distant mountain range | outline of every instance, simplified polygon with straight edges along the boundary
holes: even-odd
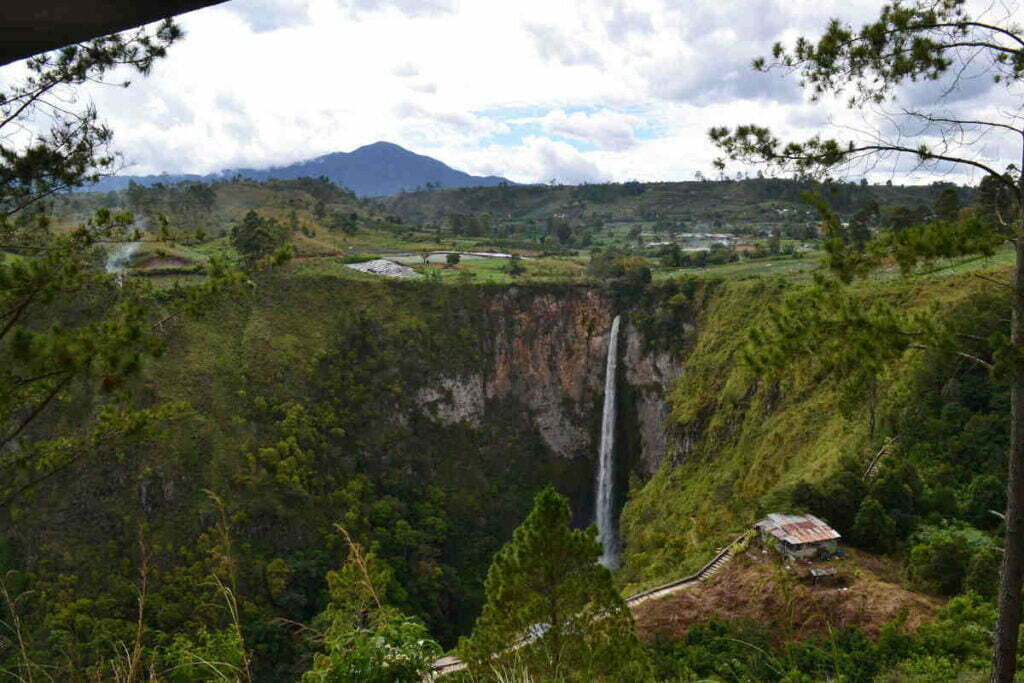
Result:
[[[338,152],[285,166],[262,169],[230,169],[207,175],[183,174],[170,174],[139,176],[110,176],[82,190],[89,191],[109,191],[126,189],[131,181],[144,185],[189,181],[210,182],[227,179],[238,175],[252,180],[291,179],[308,176],[313,177],[325,176],[333,182],[350,190],[359,196],[386,196],[431,185],[442,188],[496,186],[503,183],[515,184],[499,176],[474,176],[452,168],[437,159],[411,152],[398,145],[382,141],[361,147],[351,152]]]

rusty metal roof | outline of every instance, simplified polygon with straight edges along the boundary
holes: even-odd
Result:
[[[814,515],[792,515],[773,513],[755,525],[758,529],[790,544],[798,544],[819,542],[838,539],[841,535]]]

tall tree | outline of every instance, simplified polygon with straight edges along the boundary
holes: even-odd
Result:
[[[594,680],[606,675],[619,680],[636,680],[644,670],[644,658],[634,631],[631,614],[613,584],[610,571],[597,563],[602,551],[594,526],[582,531],[569,529],[570,513],[567,499],[550,487],[540,492],[528,517],[514,532],[511,540],[495,555],[485,583],[486,603],[470,637],[460,641],[458,652],[471,668],[479,672],[488,672],[495,663],[517,659],[525,664],[531,676],[546,680]]]
[[[933,209],[936,217],[942,220],[952,221],[957,219],[960,205],[956,189],[951,187],[946,187],[940,192],[939,196],[935,200]]]
[[[199,312],[207,294],[242,283],[242,277],[217,258],[211,259],[207,281],[164,297],[152,296],[144,284],[108,272],[112,253],[142,236],[130,214],[100,210],[93,219],[71,230],[53,231],[43,208],[47,197],[88,183],[114,168],[118,156],[111,150],[112,133],[91,104],[83,106],[78,88],[86,82],[120,82],[129,73],[145,75],[183,33],[170,19],[156,26],[98,38],[26,60],[26,78],[0,89],[0,513],[6,513],[19,498],[40,483],[85,458],[109,451],[118,439],[130,437],[177,410],[170,405],[139,409],[118,391],[148,356],[158,353],[175,320],[182,312]],[[37,424],[46,420],[52,434],[61,414],[58,407],[76,397],[94,396],[95,418],[62,427],[58,438],[47,438]],[[138,199],[145,191],[135,186],[130,193]]]
[[[863,249],[867,242],[871,239],[872,231],[877,225],[880,215],[880,208],[874,199],[864,201],[850,219],[846,237],[857,249]]]
[[[99,81],[131,71],[145,75],[183,33],[168,20],[156,28],[103,37],[26,60],[27,77],[0,90],[0,483],[0,511],[34,484],[80,458],[128,427],[124,412],[109,405],[91,432],[65,432],[61,439],[41,440],[33,437],[33,425],[61,402],[76,382],[94,378],[108,395],[139,366],[140,358],[159,347],[150,316],[132,286],[113,287],[114,278],[103,272],[103,244],[134,239],[130,216],[101,211],[95,219],[71,231],[55,234],[41,208],[48,196],[85,184],[113,168],[117,156],[110,151],[111,131],[99,121],[95,107],[77,105],[76,88],[87,81]]]
[[[278,257],[287,258],[288,252],[284,248],[287,235],[286,228],[278,223],[275,219],[261,217],[254,210],[250,210],[237,225],[231,229],[230,240],[232,245],[250,268],[254,267],[265,259]]]
[[[817,136],[801,141],[784,142],[766,128],[757,124],[711,128],[710,138],[730,159],[770,165],[788,172],[825,175],[860,159],[912,159],[922,166],[956,166],[985,174],[991,201],[990,220],[938,221],[906,230],[878,247],[897,256],[905,266],[932,257],[991,251],[994,242],[1007,241],[1013,245],[1016,259],[1012,283],[996,283],[1010,293],[1012,312],[1009,344],[997,354],[1011,381],[1011,437],[1005,542],[992,673],[994,681],[1009,682],[1014,678],[1021,613],[1021,590],[1024,577],[1024,221],[1024,194],[1020,169],[1012,165],[1004,171],[977,141],[977,134],[1004,135],[999,148],[1016,159],[1024,158],[1024,128],[1017,113],[1007,110],[982,117],[939,104],[928,110],[906,105],[885,119],[896,124],[860,139],[842,140]],[[798,38],[792,47],[776,44],[771,59],[757,58],[753,67],[762,70],[778,67],[797,72],[814,101],[828,95],[846,96],[851,107],[888,106],[899,98],[899,87],[918,80],[947,81],[947,93],[962,90],[964,70],[983,68],[1000,87],[1004,87],[1019,101],[1024,84],[1024,30],[1016,23],[1013,8],[995,6],[980,17],[970,14],[965,0],[898,0],[883,6],[877,19],[857,29],[835,18],[818,39]],[[829,240],[829,265],[846,280],[878,261],[854,257],[833,232]],[[916,141],[910,125],[923,132]]]

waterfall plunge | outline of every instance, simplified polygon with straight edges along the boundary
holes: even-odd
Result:
[[[616,422],[616,392],[617,354],[620,320],[620,316],[616,316],[613,321],[610,333],[606,366],[605,389],[599,457],[596,504],[596,520],[598,531],[598,538],[604,547],[600,563],[610,569],[617,569],[619,565],[619,550],[614,518],[613,477],[614,437]]]

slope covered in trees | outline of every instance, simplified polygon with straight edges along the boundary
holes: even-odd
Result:
[[[940,595],[992,588],[983,562],[998,526],[985,477],[998,481],[1005,428],[998,411],[1005,389],[958,360],[915,351],[885,371],[875,435],[857,387],[825,382],[806,358],[796,358],[777,384],[758,381],[739,358],[747,332],[769,302],[798,287],[779,281],[682,280],[643,285],[630,296],[599,297],[602,312],[570,303],[588,294],[578,286],[454,287],[425,283],[375,283],[311,275],[297,262],[260,276],[254,295],[214,306],[201,320],[178,322],[163,358],[146,365],[130,396],[142,406],[173,405],[160,430],[104,445],[89,459],[5,510],[2,562],[8,590],[17,602],[29,661],[86,671],[106,668],[112,651],[135,636],[141,573],[145,572],[144,646],[160,671],[226,646],[248,654],[257,677],[291,678],[309,669],[319,646],[283,620],[308,624],[327,607],[325,575],[340,566],[347,553],[334,525],[339,522],[393,574],[386,602],[423,621],[444,645],[469,632],[483,599],[484,578],[492,556],[526,515],[535,492],[552,483],[571,496],[575,526],[590,523],[595,453],[555,455],[531,419],[532,410],[511,396],[489,400],[483,413],[437,414],[430,391],[449,396],[455,406],[472,404],[472,374],[519,372],[489,341],[501,337],[530,340],[545,326],[560,325],[559,339],[601,334],[615,305],[638,327],[643,345],[676,350],[685,357],[667,428],[674,446],[653,477],[634,464],[623,519],[625,568],[616,578],[623,590],[675,578],[707,560],[714,546],[766,510],[807,508],[827,517],[857,546],[906,556],[914,587]],[[877,283],[857,296],[898,298],[912,304],[940,295],[951,321],[980,330],[1000,316],[1000,300],[980,297],[975,276],[966,275]],[[37,427],[41,435],[90,418],[90,394],[83,388],[67,396],[69,410]],[[582,395],[580,430],[598,432],[600,361],[594,361],[597,379]],[[897,437],[899,451],[869,482],[861,469],[888,435]],[[553,344],[539,341],[529,365],[552,370],[563,362],[544,357]],[[858,519],[878,514],[885,537],[858,536]],[[949,571],[931,561],[951,545],[966,548]],[[231,587],[242,630],[235,629],[220,586]],[[623,418],[630,421],[636,393],[626,390]],[[535,313],[516,323],[508,306]],[[635,450],[639,437],[627,432],[623,441]]]

